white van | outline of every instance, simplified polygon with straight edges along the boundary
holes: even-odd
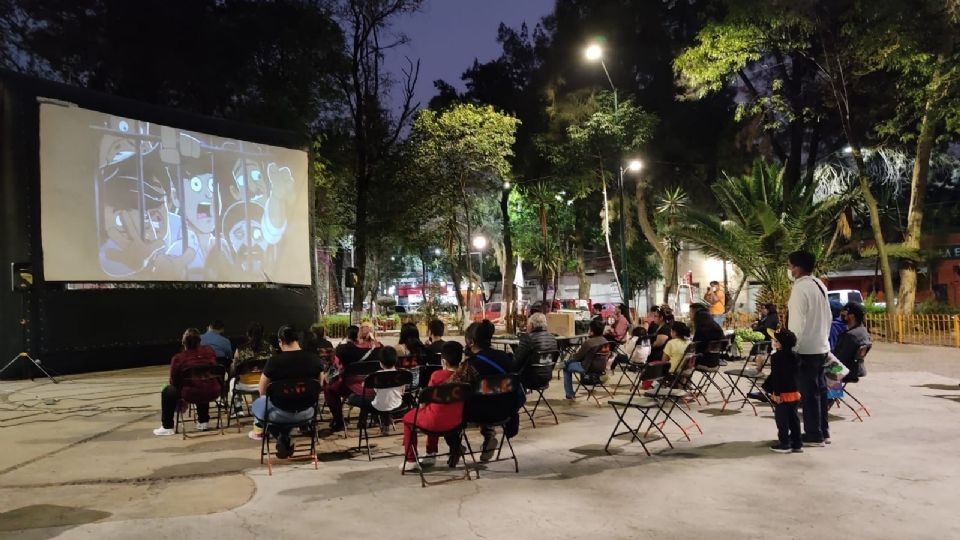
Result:
[[[835,300],[839,302],[843,305],[852,302],[863,304],[864,302],[863,296],[859,290],[847,289],[841,290],[832,290],[828,291],[828,298],[831,302]]]

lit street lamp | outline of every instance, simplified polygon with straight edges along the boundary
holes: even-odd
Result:
[[[625,221],[623,179],[624,167],[619,165],[620,210],[619,228],[620,236],[619,240],[621,256],[620,281],[622,300],[627,309],[629,315],[629,293],[630,289],[627,268],[628,264],[625,245]],[[618,124],[618,93],[603,59],[603,48],[598,44],[594,43],[589,45],[584,52],[585,58],[592,62],[599,61],[607,78],[613,93],[614,123]],[[639,160],[632,160],[626,168],[632,172],[638,172],[642,165]],[[617,148],[619,159],[620,143],[618,135]]]
[[[477,251],[479,262],[479,288],[482,301],[484,297],[483,288],[483,282],[482,263],[483,251],[487,245],[487,240],[485,236],[479,235],[472,239],[472,246],[479,251]]]

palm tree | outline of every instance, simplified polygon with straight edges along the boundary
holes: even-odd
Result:
[[[750,173],[736,177],[726,176],[712,187],[720,211],[701,210],[690,206],[683,209],[671,229],[672,236],[701,247],[706,254],[732,261],[746,274],[762,282],[761,300],[784,306],[789,296],[790,285],[786,272],[785,263],[789,253],[796,250],[807,250],[816,254],[820,264],[824,264],[825,242],[849,200],[846,194],[828,196],[819,200],[814,197],[814,186],[808,182],[799,182],[790,193],[784,194],[781,167],[775,164],[766,164],[757,160]]]

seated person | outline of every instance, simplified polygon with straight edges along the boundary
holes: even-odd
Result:
[[[377,348],[382,347],[382,343],[379,342],[376,337],[373,325],[370,321],[363,321],[360,326],[358,337],[356,341],[356,345],[361,348]]]
[[[720,353],[707,353],[709,343],[713,341],[718,341],[724,339],[725,335],[723,329],[707,311],[698,311],[694,316],[695,333],[692,340],[697,344],[697,352],[702,355],[700,360],[698,360],[698,364],[710,367],[717,367],[720,363]]]
[[[442,347],[445,342],[442,338],[445,331],[445,325],[442,320],[434,319],[428,324],[428,338],[426,348],[427,361],[429,362],[438,355],[442,353]]]
[[[608,345],[608,340],[603,336],[604,326],[600,321],[592,320],[588,332],[588,338],[583,342],[578,350],[567,360],[563,369],[563,378],[565,394],[566,399],[571,400],[575,399],[572,378],[572,373],[576,372],[582,374],[586,372],[583,363],[590,360],[601,348]]]
[[[471,354],[465,362],[476,371],[478,378],[507,374],[511,373],[513,359],[505,352],[491,348],[491,341],[495,331],[494,325],[488,319],[477,323],[473,323],[468,327],[465,339],[470,348]],[[492,457],[499,444],[494,427],[481,424],[480,431],[483,436],[483,442],[480,461],[489,461]],[[519,415],[515,413],[513,418],[504,429],[506,436],[511,437],[517,433],[519,428]]]
[[[225,329],[224,323],[218,319],[211,322],[208,326],[207,332],[201,335],[201,345],[210,346],[215,351],[217,362],[228,368],[230,360],[233,356],[232,345],[230,340],[222,335]]]
[[[313,332],[316,337],[318,349],[333,349],[334,347],[332,343],[326,338],[325,333],[325,327],[320,324],[315,324],[311,326],[310,331]]]
[[[643,326],[637,326],[631,332],[631,336],[623,347],[625,354],[622,353],[611,359],[608,366],[608,370],[612,370],[618,365],[628,362],[634,364],[644,364],[649,356],[651,349],[646,330]]]
[[[513,371],[521,375],[528,364],[538,363],[540,353],[559,350],[556,338],[547,331],[547,320],[545,315],[541,313],[535,313],[528,318],[526,326],[527,333],[520,335],[519,343],[514,351]]]
[[[219,397],[221,389],[220,382],[213,379],[202,380],[198,386],[187,386],[182,378],[184,369],[196,366],[217,364],[216,354],[212,347],[200,345],[201,337],[199,330],[190,327],[183,333],[181,341],[183,350],[171,359],[169,382],[161,391],[161,427],[153,430],[154,435],[159,436],[175,435],[174,422],[176,409],[185,407],[187,402],[195,403],[197,418],[196,430],[201,431],[208,429],[209,415],[209,402]]]
[[[358,394],[362,392],[362,385],[363,379],[359,377],[353,377],[348,381],[341,376],[334,381],[325,381],[324,392],[325,403],[329,406],[332,418],[329,427],[332,432],[343,431],[344,425],[342,406],[342,400],[352,394]],[[334,363],[339,369],[341,374],[348,365],[358,362],[374,360],[377,349],[367,347],[363,348],[358,345],[360,327],[352,325],[347,328],[347,335],[346,342],[338,346],[335,353]]]
[[[416,470],[421,464],[416,463],[414,449],[417,443],[413,428],[414,417],[417,418],[417,427],[435,432],[441,432],[453,429],[462,423],[464,402],[448,404],[433,403],[420,406],[419,415],[417,410],[408,411],[404,417],[403,446],[407,462],[406,470]],[[441,354],[441,369],[434,372],[431,376],[428,386],[434,386],[447,383],[473,383],[474,379],[462,375],[467,372],[458,370],[463,357],[463,346],[455,341],[444,342]],[[438,447],[438,435],[427,435],[426,455],[422,461],[422,466],[431,466],[435,464]],[[460,456],[460,442],[459,435],[451,435],[445,439],[451,451],[447,464],[452,467],[456,466]]]
[[[628,310],[624,304],[618,304],[613,319],[604,331],[604,336],[614,341],[618,344],[623,343],[627,338],[628,331],[630,326],[630,321],[628,317]]]
[[[255,360],[268,361],[275,353],[275,349],[269,342],[264,339],[264,329],[261,323],[253,322],[247,330],[247,342],[236,349],[230,369],[231,378],[238,376],[238,368],[245,362]],[[236,389],[245,392],[259,391],[260,374],[255,372],[240,374],[235,383]],[[242,407],[242,402],[237,401],[234,405],[239,412]]]
[[[838,336],[836,347],[832,351],[839,361],[849,369],[850,373],[844,380],[855,382],[859,379],[858,373],[857,356],[860,348],[865,345],[871,344],[869,333],[863,323],[865,313],[863,307],[859,303],[850,302],[843,307],[840,313],[848,329]]]
[[[751,326],[752,330],[760,332],[766,336],[768,328],[776,331],[779,327],[779,319],[776,307],[776,305],[772,303],[765,303],[760,306],[760,317],[758,321]]]
[[[845,307],[837,300],[830,300],[829,303],[832,317],[830,330],[828,336],[828,343],[831,350],[832,350],[836,347],[838,338],[843,332],[847,331],[848,328],[844,320],[841,316],[841,310]]]
[[[674,321],[671,325],[671,338],[665,346],[663,351],[662,360],[669,361],[671,366],[670,371],[672,373],[676,371],[682,360],[686,350],[691,341],[689,339],[690,335],[690,331],[686,324],[679,321]]]
[[[268,409],[266,394],[271,381],[298,379],[311,379],[320,380],[322,365],[319,357],[307,351],[302,350],[299,344],[299,333],[291,326],[282,326],[277,333],[280,346],[280,352],[271,357],[264,368],[259,385],[260,397],[252,403],[251,409],[256,420],[254,427],[248,434],[250,438],[259,440],[262,436],[265,420],[287,423],[306,422],[314,416],[314,408],[294,413],[277,408],[271,402]],[[285,459],[292,454],[294,446],[290,438],[290,427],[271,426],[271,435],[277,438],[277,458]]]
[[[362,425],[366,420],[367,411],[363,407],[368,404],[374,409],[381,412],[378,417],[381,435],[389,435],[392,427],[392,421],[389,412],[403,405],[403,397],[405,389],[405,384],[397,387],[374,389],[372,395],[362,395],[362,387],[361,392],[352,394],[348,398],[348,403],[361,408],[358,425]],[[397,357],[397,350],[393,347],[388,346],[382,348],[379,360],[381,371],[396,371]]]
[[[668,307],[662,307],[656,311],[656,318],[652,326],[653,330],[648,332],[651,342],[651,351],[647,361],[649,362],[661,360],[664,348],[671,336],[671,326],[674,321],[673,311]]]
[[[425,355],[426,348],[420,340],[418,330],[416,324],[408,322],[401,326],[396,353],[400,356],[414,356],[421,358]]]

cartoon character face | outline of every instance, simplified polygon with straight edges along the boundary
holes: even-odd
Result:
[[[169,227],[167,206],[164,200],[161,206],[146,209],[142,218],[137,209],[127,209],[117,208],[105,203],[103,207],[103,221],[106,234],[121,249],[125,249],[136,241],[150,244],[164,240],[168,233]]]
[[[237,221],[227,232],[227,239],[233,254],[245,272],[261,272],[264,268],[264,261],[269,244],[264,237],[259,219],[252,219],[248,222],[244,221]]]
[[[181,213],[196,232],[207,234],[213,232],[215,227],[214,200],[214,179],[211,173],[192,174],[188,172],[181,178],[182,200],[183,208],[179,208]],[[176,204],[180,207],[181,201],[178,197]]]
[[[251,159],[239,159],[233,167],[232,174],[234,180],[234,184],[230,186],[230,190],[235,200],[240,201],[257,202],[261,202],[266,199],[269,194],[269,185],[267,181],[266,173],[262,168],[261,164]]]

